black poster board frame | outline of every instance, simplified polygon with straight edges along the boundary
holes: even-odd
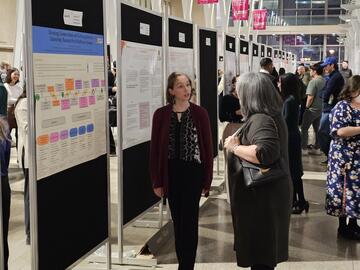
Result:
[[[121,153],[119,159],[120,174],[122,172],[121,178],[122,192],[120,202],[123,206],[121,222],[122,226],[130,223],[144,212],[159,202],[160,200],[153,192],[149,168],[150,140],[125,149],[120,148]],[[159,14],[151,11],[145,10],[127,3],[121,2],[121,6],[120,10],[121,14],[120,18],[121,22],[120,32],[121,40],[133,42],[139,44],[151,45],[163,47],[163,17]],[[140,23],[148,24],[150,28],[149,35],[140,34],[139,27]],[[123,132],[120,128],[122,125],[122,116],[119,109],[117,114],[118,124],[118,132]],[[118,108],[122,108],[122,98],[118,98]],[[120,75],[122,71],[122,67],[120,67],[118,81],[120,84],[122,76]],[[122,145],[122,136],[119,136],[118,145]],[[118,60],[121,64],[120,54],[118,52]]]
[[[107,83],[106,54],[106,34],[104,21],[105,5],[103,0],[92,1],[92,6],[88,5],[88,1],[84,0],[73,1],[67,0],[54,2],[42,0],[25,1],[25,39],[26,45],[25,62],[27,74],[28,107],[29,121],[29,160],[31,223],[32,269],[64,269],[74,266],[81,259],[108,241],[110,232],[108,158],[107,152],[93,159],[53,174],[38,180],[36,169],[36,135],[35,124],[37,119],[35,114],[32,30],[34,26],[57,31],[75,31],[80,33],[95,34],[102,36],[103,48],[103,63],[105,84]],[[82,13],[82,25],[69,23],[65,24],[64,9]],[[105,101],[104,113],[107,121],[107,103]],[[107,122],[105,120],[103,128],[107,131]],[[108,153],[108,136],[106,136],[106,144]],[[97,17],[96,21],[91,18]]]
[[[218,154],[218,106],[217,83],[217,31],[212,29],[204,28],[198,28],[198,39],[199,75],[200,97],[200,105],[208,111],[210,122],[212,134],[213,146],[213,153],[215,158]]]

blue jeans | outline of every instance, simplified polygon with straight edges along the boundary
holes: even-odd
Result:
[[[319,129],[318,133],[318,137],[320,146],[320,149],[324,152],[327,157],[329,152],[331,139],[330,132],[330,121],[329,117],[330,113],[325,113],[323,112],[321,116]]]

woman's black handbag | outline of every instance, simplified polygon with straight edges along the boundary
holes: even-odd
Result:
[[[286,177],[287,173],[281,165],[283,159],[281,158],[269,167],[264,168],[249,162],[241,159],[237,156],[231,152],[228,157],[228,173],[229,177],[240,177],[240,173],[243,175],[245,187],[252,188],[264,185],[275,181],[280,178]],[[240,129],[233,135],[238,136],[241,129]],[[275,121],[273,119],[278,135],[279,135]]]

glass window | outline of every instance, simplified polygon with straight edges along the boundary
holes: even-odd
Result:
[[[313,9],[312,11],[312,15],[316,15],[317,16],[321,15],[321,16],[325,15],[325,10],[323,9]]]
[[[284,14],[283,12],[284,16],[296,16],[296,10],[284,10]]]
[[[328,2],[328,6],[329,8],[340,7],[341,3],[341,1],[337,0],[327,0]]]
[[[337,42],[338,35],[327,35],[327,45],[338,45],[338,40]]]
[[[295,35],[283,35],[283,43],[284,47],[286,45],[295,45]]]
[[[309,0],[307,1],[293,1],[297,4],[297,8],[301,9],[302,8],[311,8],[311,1]]]
[[[257,42],[265,44],[267,44],[267,36],[265,35],[260,35],[259,37],[258,35],[258,39]]]
[[[287,47],[283,47],[283,51],[284,50],[288,52],[292,52],[291,53],[297,56],[297,59],[301,59],[302,57],[302,47],[298,47],[288,46]]]
[[[297,8],[296,5],[296,1],[292,0],[283,0],[283,8],[286,9],[293,8]]]
[[[324,42],[324,35],[311,35],[311,44],[314,45],[322,45]]]
[[[310,16],[311,14],[311,10],[309,9],[307,10],[297,10],[297,16]]]
[[[310,43],[310,35],[297,35],[296,38],[296,45],[309,45]]]
[[[315,46],[317,47],[313,46],[315,47],[309,47],[303,48],[303,58],[309,59],[307,60],[309,61],[320,61],[321,57],[321,47]]]
[[[269,35],[268,38],[267,44],[272,46],[276,45],[279,46],[280,44],[280,36],[278,35]]]
[[[334,56],[338,58],[339,61],[339,47],[337,46],[327,46],[326,49],[326,54],[327,58],[329,56]]]
[[[328,14],[331,15],[340,15],[341,13],[341,9],[328,9]]]

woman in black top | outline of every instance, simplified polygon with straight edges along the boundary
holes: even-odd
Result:
[[[240,106],[239,99],[236,92],[236,83],[237,77],[233,77],[232,81],[232,85],[230,94],[225,95],[220,98],[219,107],[219,118],[221,122],[240,123],[242,118],[240,110]]]
[[[282,97],[284,101],[283,108],[283,115],[288,128],[288,140],[289,162],[290,172],[293,183],[293,207],[292,214],[301,214],[304,210],[308,213],[309,207],[309,203],[305,200],[302,179],[303,172],[301,150],[301,138],[298,126],[299,114],[299,108],[300,102],[298,84],[298,78],[293,73],[288,73],[280,77],[280,88]]]

